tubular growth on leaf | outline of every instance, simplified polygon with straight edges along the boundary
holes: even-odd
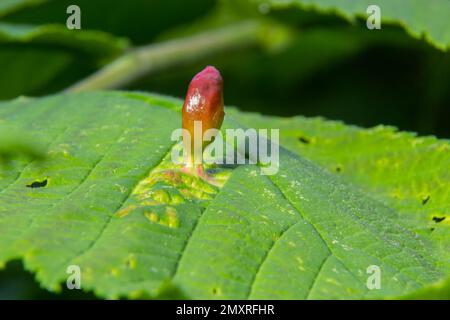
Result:
[[[223,88],[223,80],[219,71],[212,66],[208,66],[200,72],[191,80],[183,107],[182,112],[182,128],[187,130],[191,135],[183,137],[185,148],[190,149],[191,159],[196,151],[201,148],[200,152],[212,141],[202,141],[203,133],[210,129],[220,129],[223,121],[224,115]],[[201,136],[197,138],[194,132],[194,126],[196,121],[201,122]],[[194,139],[200,139],[202,143],[194,143]]]

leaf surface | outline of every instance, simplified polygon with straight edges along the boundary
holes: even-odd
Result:
[[[261,175],[259,166],[243,165],[233,168],[217,168],[211,173],[218,183],[217,187],[183,172],[171,162],[170,155],[175,143],[170,139],[172,131],[180,126],[180,100],[154,95],[131,93],[106,92],[54,96],[38,99],[23,99],[0,104],[0,123],[12,124],[32,134],[48,151],[48,160],[43,164],[24,159],[15,160],[12,167],[0,170],[0,263],[18,258],[23,260],[27,269],[33,271],[42,286],[57,291],[67,278],[67,266],[78,265],[82,270],[82,289],[94,291],[98,296],[112,298],[160,297],[172,291],[177,297],[234,299],[261,298],[284,299],[377,298],[400,297],[420,293],[449,275],[448,255],[443,254],[448,243],[448,222],[445,218],[433,232],[425,232],[431,221],[416,218],[422,214],[401,207],[402,201],[390,201],[381,191],[376,193],[354,178],[344,178],[327,171],[331,157],[314,158],[314,152],[299,155],[281,147],[280,152],[280,171],[274,176]],[[288,140],[290,130],[303,130],[308,124],[317,131],[338,125],[333,122],[301,119],[301,127],[293,120],[273,120],[228,110],[225,127],[238,128],[241,122],[248,126],[280,125],[283,145]],[[342,130],[330,131],[329,146],[346,136],[349,148],[363,148],[352,135],[356,129],[362,136],[383,138],[383,132],[358,129],[340,124]],[[380,266],[383,283],[380,290],[368,290],[366,269],[372,265]],[[437,191],[429,201],[445,207],[449,189]],[[433,140],[440,147],[432,152],[448,161],[448,142]],[[399,138],[405,145],[421,139],[400,134]],[[326,147],[318,148],[316,154],[327,153]],[[386,151],[373,158],[384,159]],[[370,148],[362,151],[371,157]],[[445,179],[445,174],[439,172],[439,179]],[[389,184],[379,186],[389,191]]]

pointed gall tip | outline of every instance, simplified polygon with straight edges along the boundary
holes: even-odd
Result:
[[[222,77],[219,71],[213,66],[208,65],[208,66],[203,69],[203,70],[196,74],[193,80],[206,79],[213,79],[219,82],[223,82]]]

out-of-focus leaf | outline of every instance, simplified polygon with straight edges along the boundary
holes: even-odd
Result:
[[[65,81],[59,81],[59,86],[64,86],[74,75],[78,77],[92,72],[95,68],[124,51],[127,46],[127,41],[121,38],[116,38],[104,32],[68,30],[65,26],[49,25],[42,26],[18,25],[0,23],[0,82],[0,99],[5,99],[27,94],[36,94],[43,90],[56,78],[60,75],[64,75]],[[76,66],[75,71],[71,70],[72,66]]]
[[[2,18],[0,25],[0,81],[0,99],[7,99],[22,95],[38,95],[58,91],[66,87],[96,71],[100,65],[121,53],[126,47],[130,39],[136,43],[147,43],[152,40],[161,32],[169,28],[192,21],[204,14],[216,3],[212,0],[194,0],[187,5],[185,1],[135,1],[125,4],[121,1],[64,1],[9,1],[2,4],[4,11],[0,14]],[[68,6],[74,4],[81,7],[81,30],[69,30],[64,26],[69,15],[65,12]],[[126,38],[117,38],[98,30],[104,30]],[[184,7],[184,10],[171,10],[175,7]]]
[[[29,44],[51,46],[60,47],[73,50],[91,55],[95,58],[106,59],[113,57],[122,52],[128,45],[128,41],[123,38],[118,38],[106,33],[98,31],[92,31],[70,30],[61,25],[45,25],[41,26],[0,23],[0,44]]]
[[[380,6],[382,22],[398,24],[402,25],[408,33],[415,37],[419,38],[423,37],[432,44],[441,49],[446,50],[450,45],[450,25],[448,22],[448,15],[450,11],[450,2],[447,0],[424,1],[420,0],[380,0],[375,3],[370,0],[360,0],[356,1],[350,0],[250,0],[256,3],[267,6],[267,10],[281,8],[285,8],[289,6],[298,6],[306,10],[335,14],[342,16],[352,21],[359,17],[367,18],[369,14],[366,11],[369,6],[375,4]]]
[[[50,0],[37,6],[27,7],[4,17],[3,20],[11,23],[40,25],[45,24],[65,24],[69,15],[65,12],[69,5],[79,5],[81,12],[81,30],[100,30],[130,39],[134,45],[141,44],[147,44],[161,33],[175,27],[190,23],[201,17],[211,10],[215,4],[217,0],[173,0],[169,1],[151,0],[134,0],[126,2],[119,0]]]

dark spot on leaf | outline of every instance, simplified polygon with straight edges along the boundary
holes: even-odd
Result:
[[[47,186],[48,182],[48,180],[46,179],[42,181],[36,181],[28,185],[26,185],[26,187],[31,188],[41,188]]]
[[[430,228],[430,232],[434,231],[436,229],[434,228]]]
[[[217,288],[213,288],[212,290],[212,294],[216,295],[218,292]]]
[[[437,223],[438,223],[444,220],[446,218],[444,217],[438,217],[434,216],[432,220]]]
[[[308,138],[301,136],[297,139],[302,143],[305,144],[309,144],[310,142],[310,140]]]
[[[427,195],[426,197],[422,199],[422,205],[424,205],[429,201],[430,197],[430,195]]]
[[[339,173],[339,172],[343,171],[342,170],[341,166],[337,166],[335,169],[335,171]]]

